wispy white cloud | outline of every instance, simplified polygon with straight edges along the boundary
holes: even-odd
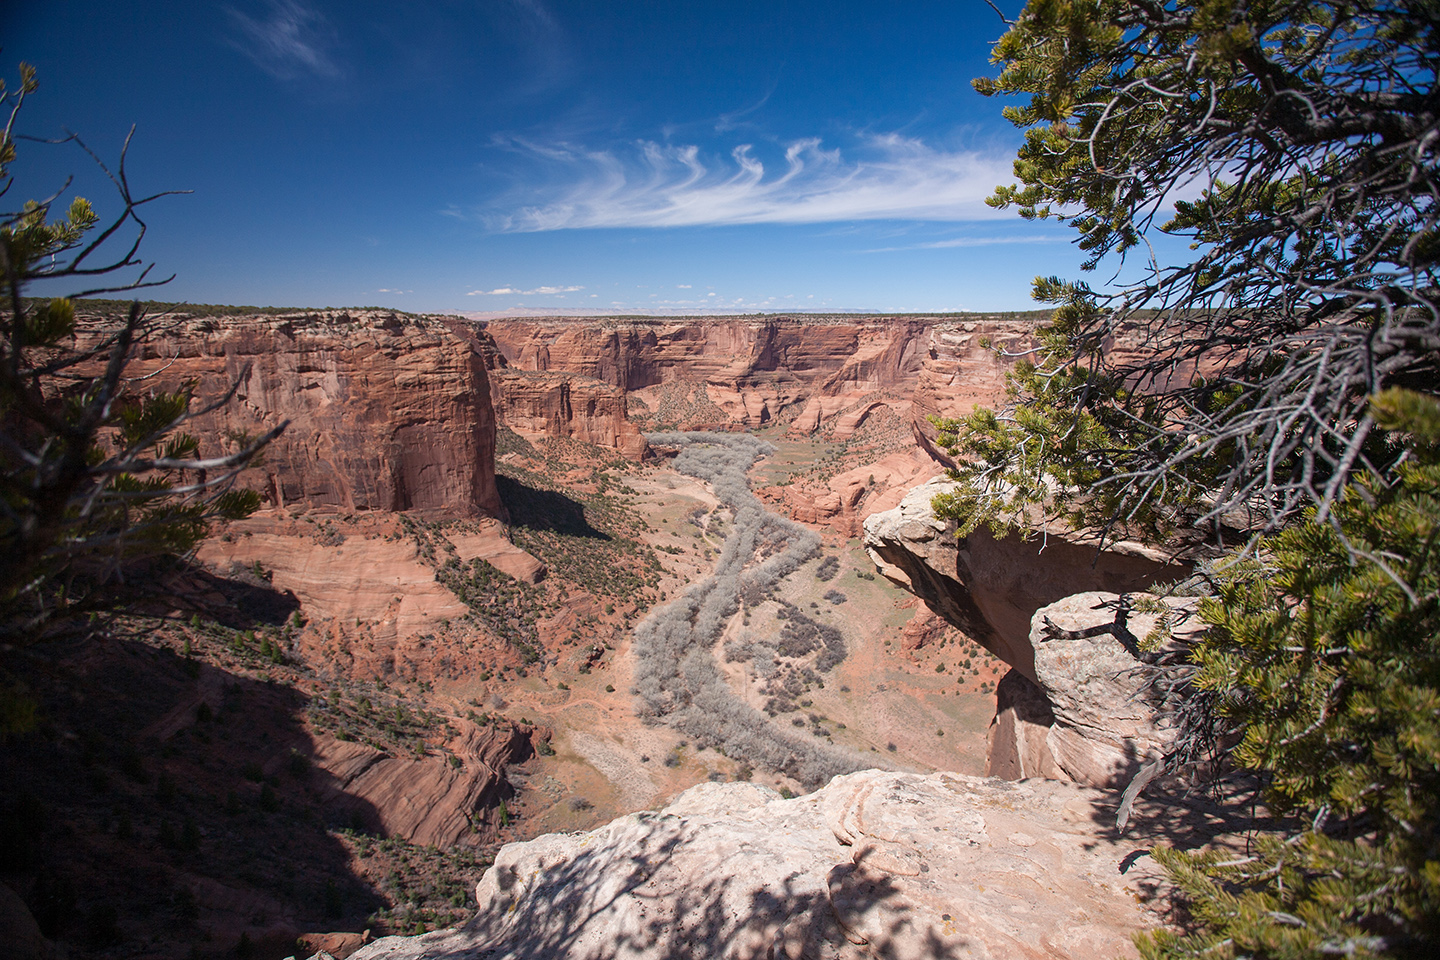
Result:
[[[698,147],[641,141],[625,152],[586,150],[565,144],[539,144],[512,138],[504,144],[528,157],[530,170],[545,170],[553,186],[526,182],[511,197],[543,197],[540,203],[500,203],[480,215],[492,228],[502,232],[531,232],[600,227],[656,227],[772,223],[812,223],[892,219],[934,221],[988,220],[1000,215],[983,203],[998,183],[1011,181],[1011,154],[939,150],[917,139],[890,134],[865,138],[849,157],[837,149],[824,149],[819,138],[798,140],[785,147],[782,160],[768,168],[751,144],[737,145],[726,159],[703,156]]]
[[[380,293],[398,295],[413,293],[413,290],[408,290],[392,288],[379,288],[376,292]]]
[[[585,288],[582,286],[543,286],[528,290],[509,287],[502,287],[491,290],[474,290],[467,292],[466,296],[478,296],[522,295],[526,296],[537,295],[552,295],[579,291]]]
[[[1037,233],[1033,235],[1011,235],[995,237],[986,237],[972,236],[904,245],[875,248],[859,251],[863,253],[880,253],[935,249],[978,247],[1009,244],[1027,244],[1067,242],[1068,237]]]
[[[324,78],[338,77],[341,72],[329,53],[336,40],[336,33],[323,14],[294,0],[268,0],[269,14],[258,19],[232,8],[227,8],[227,13],[237,32],[230,42],[266,72],[279,79],[290,80],[306,74]]]

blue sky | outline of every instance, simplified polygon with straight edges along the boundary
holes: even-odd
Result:
[[[987,208],[982,199],[1004,181],[1022,135],[999,116],[1003,103],[970,90],[1004,24],[983,0],[936,3],[563,2],[559,0],[417,0],[414,4],[269,0],[198,3],[49,1],[3,5],[3,67],[12,85],[21,59],[37,66],[41,86],[21,114],[20,132],[49,138],[74,130],[105,160],[114,161],[131,123],[137,127],[127,166],[135,191],[192,190],[147,206],[146,257],[177,278],[156,297],[189,301],[303,306],[386,305],[417,312],[778,312],[788,310],[946,311],[1032,308],[1028,286],[1036,274],[1077,275],[1080,258],[1063,229]],[[109,210],[113,194],[75,146],[21,145],[16,188],[28,197],[52,193],[74,172],[76,189]]]

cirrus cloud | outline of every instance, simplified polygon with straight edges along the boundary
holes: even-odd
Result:
[[[588,150],[564,144],[539,144],[516,138],[501,144],[527,157],[527,170],[541,172],[545,183],[526,182],[478,215],[493,229],[502,232],[532,232],[605,227],[665,227],[773,223],[795,224],[868,220],[976,221],[999,215],[984,203],[998,183],[1011,181],[1012,154],[938,150],[917,139],[891,134],[864,138],[849,157],[837,149],[825,149],[817,137],[786,144],[781,159],[768,168],[752,143],[737,145],[725,160],[703,155],[697,146],[640,141],[623,150]]]
[[[509,287],[502,287],[491,290],[476,290],[468,291],[466,296],[535,295],[549,295],[573,292],[583,290],[584,286],[543,286],[527,290]]]
[[[231,44],[276,79],[289,80],[308,74],[324,78],[337,78],[341,73],[329,50],[336,42],[335,30],[321,13],[294,0],[271,0],[267,16],[253,17],[233,8],[225,9],[239,36],[230,38]]]

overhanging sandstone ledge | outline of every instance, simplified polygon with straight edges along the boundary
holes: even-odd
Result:
[[[955,482],[939,476],[911,490],[896,508],[869,516],[864,523],[864,546],[884,576],[923,599],[933,610],[993,652],[1031,682],[1036,681],[1034,650],[1030,640],[1031,622],[1036,610],[1074,594],[1087,591],[1132,592],[1188,576],[1190,564],[1133,542],[1108,542],[1102,550],[1094,536],[1055,528],[1027,541],[1015,533],[1000,538],[984,527],[965,538],[956,538],[956,523],[937,518],[931,505],[936,495],[955,489]]]
[[[634,813],[588,833],[546,836],[504,847],[477,887],[478,916],[463,928],[411,938],[382,938],[352,955],[355,960],[389,960],[669,958],[854,957],[1082,960],[1134,955],[1131,934],[1158,922],[1145,906],[1158,878],[1151,861],[1129,857],[1137,843],[1116,841],[1102,824],[1110,816],[1098,791],[1050,780],[1015,783],[944,773],[921,775],[871,770],[837,778],[817,793],[790,800],[750,783],[700,784],[659,813]]]

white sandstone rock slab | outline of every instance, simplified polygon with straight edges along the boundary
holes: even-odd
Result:
[[[865,957],[1086,960],[1134,955],[1130,934],[1157,921],[1141,903],[1154,875],[1141,864],[1122,876],[1121,863],[1136,845],[1111,839],[1100,792],[1055,781],[1010,782],[944,773],[921,775],[870,770],[837,778],[818,793],[786,801],[750,783],[701,784],[660,813],[634,813],[588,833],[546,836],[505,846],[477,888],[478,916],[461,929],[375,941],[353,955],[354,960],[608,960],[651,958]]]
[[[1052,708],[1055,720],[1048,733],[1048,744],[1055,761],[1073,781],[1099,786],[1123,786],[1139,765],[1165,753],[1175,733],[1156,713],[1147,690],[1147,670],[1111,633],[1088,637],[1047,639],[1046,621],[1063,632],[1079,633],[1114,622],[1118,593],[1088,592],[1064,598],[1037,611],[1032,624],[1031,643],[1034,648],[1037,680]],[[1177,634],[1197,630],[1193,600],[1174,598],[1165,600],[1178,624]],[[1157,613],[1132,613],[1128,619],[1129,632],[1142,641],[1160,619]]]

